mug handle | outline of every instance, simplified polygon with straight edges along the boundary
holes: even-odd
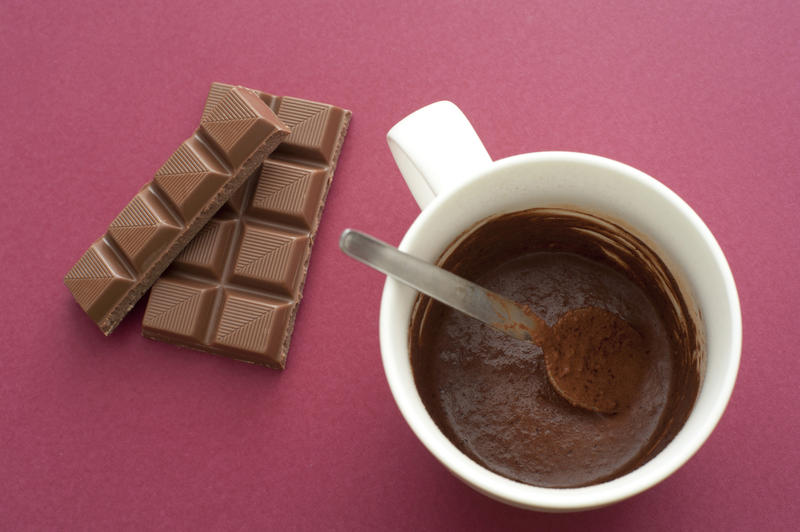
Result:
[[[420,209],[424,209],[438,195],[456,187],[491,164],[492,160],[468,119],[456,105],[448,101],[440,101],[417,110],[403,119],[391,128],[387,134],[387,142],[397,165]]]

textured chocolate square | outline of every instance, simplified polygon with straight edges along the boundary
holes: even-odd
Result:
[[[266,289],[290,297],[296,292],[297,284],[302,268],[308,236],[284,232],[278,229],[243,223],[242,234],[233,262],[231,280],[242,284]]]
[[[263,216],[310,230],[314,221],[327,178],[325,169],[319,168],[312,168],[298,164],[274,160],[268,160],[263,163],[261,179],[259,179],[250,204],[251,213],[256,216]]]
[[[292,303],[282,300],[271,300],[267,297],[238,292],[225,289],[221,305],[218,325],[215,331],[212,347],[226,351],[234,356],[248,357],[252,353],[265,353],[276,352],[280,350],[284,332],[290,319]]]
[[[150,321],[161,327],[169,328],[177,334],[189,338],[199,334],[203,334],[207,327],[209,318],[216,296],[217,288],[206,284],[192,281],[174,282],[167,280],[158,294],[151,296],[148,303],[151,309]]]
[[[146,337],[215,353],[275,368],[284,368],[298,305],[301,298],[313,241],[350,118],[350,112],[330,105],[291,98],[260,94],[262,101],[268,104],[284,122],[293,124],[293,131],[263,164],[260,170],[237,191],[206,227],[175,260],[170,268],[153,287],[143,322],[143,333]],[[199,284],[214,292],[214,302],[204,317],[187,300],[187,295],[198,290]],[[225,98],[230,85],[212,84],[205,111]]]

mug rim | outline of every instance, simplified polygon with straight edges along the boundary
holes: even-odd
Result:
[[[624,475],[603,483],[574,488],[545,488],[521,483],[495,473],[473,461],[440,432],[429,433],[411,410],[411,402],[422,401],[414,385],[410,391],[400,381],[389,362],[402,354],[410,356],[407,343],[397,354],[389,333],[400,320],[388,319],[396,311],[393,302],[399,290],[412,290],[391,278],[387,278],[381,297],[379,327],[382,362],[392,395],[403,417],[419,440],[446,468],[475,489],[491,497],[519,507],[555,511],[568,511],[600,507],[626,499],[654,486],[675,472],[699,450],[719,422],[732,393],[740,362],[742,329],[740,303],[731,271],[720,246],[707,226],[687,203],[664,184],[643,172],[621,162],[591,154],[561,151],[548,151],[522,154],[498,160],[457,186],[437,196],[417,217],[406,232],[399,246],[400,250],[407,250],[433,216],[455,196],[471,185],[511,166],[535,164],[543,162],[578,163],[601,167],[626,176],[655,191],[662,200],[672,204],[686,219],[698,234],[714,259],[715,273],[721,276],[728,297],[727,314],[731,325],[730,352],[721,384],[716,392],[712,406],[702,418],[701,431],[695,431],[682,448],[672,452],[666,463],[657,462],[657,467],[650,465],[662,456],[684,430],[686,423],[673,440],[651,460]],[[432,419],[422,403],[423,410],[433,424]]]

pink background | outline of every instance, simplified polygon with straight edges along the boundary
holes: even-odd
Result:
[[[797,319],[800,204],[800,8],[798,2],[633,2],[591,7],[589,2],[344,2],[336,4],[171,2],[92,3],[5,1],[0,9],[0,84],[3,193],[0,223],[3,310],[0,331],[0,528],[164,528],[363,529],[669,529],[795,529],[800,515]],[[574,515],[548,515],[512,509],[476,493],[446,472],[414,437],[394,405],[378,359],[377,312],[383,278],[339,253],[336,240],[345,226],[360,228],[396,244],[418,212],[385,146],[385,131],[409,112],[439,99],[451,99],[469,116],[494,159],[528,151],[558,149],[591,152],[623,161],[655,176],[687,200],[708,223],[728,257],[740,291],[745,331],[741,370],[731,403],[711,439],[687,465],[654,489],[613,507]],[[353,119],[316,244],[286,371],[281,373],[148,341],[140,337],[141,303],[112,336],[106,339],[73,301],[61,279],[83,251],[197,124],[208,85],[217,80],[336,104],[353,110]]]

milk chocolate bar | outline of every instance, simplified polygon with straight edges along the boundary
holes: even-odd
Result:
[[[351,115],[349,111],[330,105],[293,98],[260,94],[262,98],[293,131],[265,161],[259,173],[251,178],[217,214],[184,250],[152,288],[143,322],[143,335],[149,338],[226,356],[279,369],[284,369],[296,314],[307,272],[312,245]],[[209,106],[231,87],[214,83],[209,96]]]
[[[155,282],[168,265],[227,200],[260,166],[263,160],[289,133],[289,129],[254,91],[237,86],[227,91],[207,107],[196,132],[178,148],[155,175],[112,222],[104,235],[92,244],[66,276],[64,281],[75,299],[106,335],[110,334],[147,289]]]

